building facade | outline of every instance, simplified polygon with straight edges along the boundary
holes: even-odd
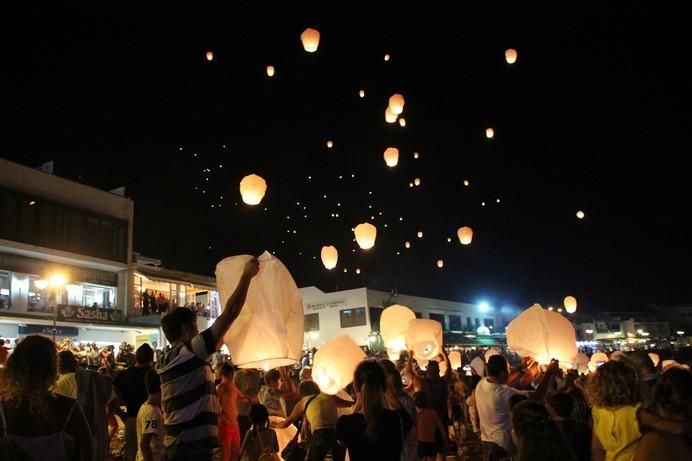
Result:
[[[655,314],[638,312],[605,312],[590,316],[579,315],[575,322],[575,328],[578,341],[588,342],[593,341],[616,341],[645,342],[655,339],[668,337],[672,334],[668,321],[659,317]]]

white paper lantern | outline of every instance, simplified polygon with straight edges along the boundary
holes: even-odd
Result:
[[[389,349],[388,347],[387,352],[388,357],[391,361],[395,362],[399,360],[401,352],[393,349]]]
[[[648,355],[652,361],[654,365],[654,367],[658,367],[658,365],[660,362],[660,358],[658,354],[654,353],[648,353]]]
[[[588,365],[590,360],[588,356],[582,352],[578,352],[573,365],[573,368],[578,370],[578,372],[584,374],[589,371]]]
[[[490,358],[491,357],[497,355],[502,355],[503,351],[499,348],[495,346],[491,347],[485,352],[484,357],[486,364]]]
[[[393,94],[389,99],[389,106],[392,112],[397,115],[400,115],[403,111],[405,103],[404,97],[400,94]]]
[[[585,213],[581,210],[577,211],[576,215],[578,219],[583,219],[585,217]]]
[[[266,192],[267,186],[266,181],[261,177],[255,174],[251,174],[243,178],[240,183],[240,191],[243,202],[249,205],[256,205],[260,203]]]
[[[331,149],[333,146],[333,142],[332,140],[328,140],[326,143],[327,147]]]
[[[279,453],[283,452],[282,451],[294,437],[297,431],[296,427],[292,424],[291,424],[285,428],[271,428],[276,434],[279,447]],[[269,418],[270,423],[281,423],[286,419],[284,418],[270,415]]]
[[[588,370],[590,373],[594,373],[600,365],[598,362],[590,361],[589,361],[587,366]]]
[[[596,352],[591,356],[590,361],[596,363],[604,363],[610,360],[608,357],[605,353],[601,352]]]
[[[330,270],[336,267],[338,259],[338,253],[337,249],[333,246],[323,246],[321,252],[321,257],[323,264],[326,269]]]
[[[407,249],[411,247],[411,245],[410,241],[406,241],[404,245],[405,245],[405,249],[406,247]]]
[[[397,119],[397,114],[392,111],[390,107],[387,107],[385,111],[385,119],[387,123],[395,123]]]
[[[444,260],[440,259],[438,259],[436,263],[437,267],[439,268],[443,268],[444,266]]]
[[[275,69],[273,65],[268,65],[266,68],[266,70],[267,76],[272,77],[273,77],[275,73]]]
[[[510,48],[505,51],[505,58],[507,63],[509,64],[513,64],[516,62],[518,54],[516,50],[511,48]]]
[[[308,28],[301,33],[301,40],[305,51],[312,53],[317,51],[319,43],[320,37],[320,33],[316,29]]]
[[[482,357],[477,356],[471,361],[470,366],[472,369],[476,374],[477,375],[481,377],[485,376],[485,363]]]
[[[234,364],[242,368],[255,368],[272,369],[280,366],[293,365],[301,360],[304,335],[303,324],[304,318],[302,298],[293,278],[282,262],[266,251],[258,258],[260,265],[259,272],[251,281],[245,303],[239,315],[224,337],[224,341],[231,353]],[[223,307],[236,288],[246,263],[253,257],[248,254],[226,258],[217,264],[216,275],[220,304]]]
[[[393,167],[397,166],[399,157],[399,150],[394,147],[388,147],[385,151],[383,156],[386,164],[389,167]]]
[[[405,127],[406,126],[406,122],[405,118],[401,117],[400,119],[399,117],[399,124],[401,127]]]
[[[322,392],[333,396],[352,382],[355,370],[361,361],[366,357],[364,352],[353,340],[350,336],[342,335],[321,346],[315,355],[312,370],[312,375],[313,379],[319,386]]]
[[[384,57],[384,61],[387,62],[390,60],[390,56],[389,54],[385,54]]]
[[[414,181],[414,185],[416,186],[420,186],[421,182],[421,179],[419,178],[415,178]]]
[[[492,139],[494,136],[494,129],[492,128],[487,128],[485,131],[486,138],[488,139]]]
[[[423,234],[424,235],[422,231],[418,231],[417,233],[417,237],[419,238],[423,238]]]
[[[534,304],[510,322],[506,329],[507,341],[509,347],[521,357],[531,357],[540,363],[548,364],[552,358],[564,363],[572,363],[577,355],[576,337],[574,328],[571,322],[561,315],[551,311],[543,309],[540,305]]]
[[[213,52],[211,51],[207,51],[206,53],[206,57],[207,61],[212,61],[214,57]]]
[[[365,90],[361,89],[360,91],[359,89],[359,96],[360,98],[364,98],[365,96]]]
[[[443,342],[443,331],[440,322],[429,319],[410,319],[406,335],[406,343],[408,348],[414,351],[414,355],[417,359],[428,360],[436,358],[441,353]]]
[[[566,312],[572,314],[576,312],[577,308],[577,299],[572,296],[566,296],[563,301]]]
[[[410,321],[416,318],[415,314],[412,310],[405,306],[399,305],[393,305],[383,309],[380,319],[380,332],[384,345],[388,351],[399,352],[406,349],[406,334],[408,330]]]
[[[366,250],[370,249],[374,246],[377,234],[377,230],[375,226],[369,223],[363,223],[356,226],[354,230],[356,241],[360,247],[362,249]]]
[[[459,238],[460,243],[464,245],[468,245],[472,242],[473,236],[473,229],[467,226],[463,226],[465,227],[460,227],[457,232],[458,240]]]
[[[462,367],[462,357],[460,352],[455,350],[455,351],[450,352],[449,357],[450,363],[453,370],[456,370]]]

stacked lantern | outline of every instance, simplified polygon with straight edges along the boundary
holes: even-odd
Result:
[[[412,319],[409,323],[409,327],[406,334],[406,343],[409,349],[413,351],[416,359],[429,360],[436,358],[441,353],[443,344],[442,327],[438,321],[427,319]]]

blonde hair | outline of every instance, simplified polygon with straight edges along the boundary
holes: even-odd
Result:
[[[591,405],[598,407],[607,407],[631,405],[635,405],[641,402],[643,398],[639,384],[639,376],[637,370],[627,363],[620,361],[612,360],[600,366],[595,373],[590,378],[586,390],[587,397]]]

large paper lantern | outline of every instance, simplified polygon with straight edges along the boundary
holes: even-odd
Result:
[[[397,114],[392,111],[390,107],[387,107],[385,111],[385,119],[387,123],[395,123],[397,119]]]
[[[416,359],[427,360],[431,360],[437,357],[441,353],[443,342],[442,330],[442,325],[437,321],[429,319],[410,319],[406,335],[406,343],[408,348],[413,351]]]
[[[544,309],[539,304],[534,304],[510,322],[506,329],[507,341],[509,347],[521,357],[531,357],[540,363],[549,363],[551,359],[556,359],[563,363],[572,363],[577,355],[577,351],[575,331],[572,323],[560,314]]]
[[[292,424],[291,424],[285,428],[272,428],[276,435],[279,448],[278,452],[281,453],[282,451],[294,437],[298,429]],[[270,415],[269,418],[270,423],[281,423],[286,419],[284,418]]]
[[[487,128],[485,131],[486,138],[488,139],[492,139],[494,136],[494,129],[492,128]]]
[[[393,167],[397,166],[398,162],[399,154],[399,150],[394,147],[390,147],[385,150],[384,155],[385,164],[389,167]]]
[[[325,268],[330,270],[336,267],[338,259],[338,253],[337,249],[333,246],[323,246],[321,252],[321,257],[323,264]]]
[[[389,106],[392,112],[397,115],[400,115],[403,111],[405,103],[404,97],[400,94],[393,94],[389,99]]]
[[[462,359],[461,354],[460,352],[455,350],[450,353],[449,356],[450,363],[453,370],[456,370],[462,367]]]
[[[249,205],[256,205],[260,203],[266,192],[267,186],[266,181],[261,177],[255,174],[251,174],[243,178],[240,183],[240,191],[243,202]]]
[[[377,230],[375,226],[369,223],[362,223],[355,227],[354,231],[356,240],[361,249],[367,250],[372,248],[375,243],[377,232]]]
[[[388,351],[399,352],[406,349],[406,334],[408,330],[410,321],[416,318],[415,314],[412,310],[405,306],[399,305],[393,305],[383,309],[380,319],[380,332],[384,345]]]
[[[207,61],[212,61],[214,57],[213,52],[211,51],[207,51],[206,53],[206,57]]]
[[[260,264],[259,273],[251,280],[245,303],[239,315],[224,337],[224,341],[231,353],[233,363],[242,368],[262,368],[266,370],[282,366],[293,365],[301,360],[304,335],[304,315],[301,295],[291,275],[281,261],[265,251],[258,259]],[[220,305],[224,306],[236,288],[246,263],[253,257],[248,255],[241,255],[223,259],[216,265],[216,276],[220,299]]]
[[[477,375],[481,377],[485,376],[485,363],[483,359],[479,356],[477,356],[471,361],[470,366],[471,368],[476,374]]]
[[[312,28],[308,28],[304,31],[303,31],[300,37],[305,51],[312,53],[317,51],[319,43],[320,37],[320,32]]]
[[[467,226],[463,226],[465,227],[460,227],[457,232],[457,235],[459,240],[461,244],[465,245],[469,245],[472,241],[473,235],[473,229]]]
[[[502,355],[502,350],[499,348],[494,346],[492,347],[491,347],[485,352],[484,357],[486,363],[489,361],[490,357],[497,355]]]
[[[572,314],[576,312],[577,308],[577,299],[572,296],[566,296],[563,301],[566,312]]]
[[[273,65],[268,65],[266,69],[267,76],[272,77],[273,77],[275,73],[275,69]]]
[[[649,358],[652,360],[654,367],[658,367],[658,365],[660,362],[660,358],[658,354],[650,352],[651,353],[648,353]]]
[[[364,352],[353,340],[350,336],[342,335],[321,346],[315,355],[312,370],[312,375],[313,379],[319,386],[322,392],[330,395],[334,395],[352,382],[355,370],[361,361],[366,357]]]
[[[596,363],[604,363],[608,361],[609,361],[608,355],[602,352],[596,352],[591,356],[590,361]]]
[[[511,48],[510,48],[505,51],[505,57],[506,61],[508,64],[512,64],[516,62],[518,54],[516,50]]]

